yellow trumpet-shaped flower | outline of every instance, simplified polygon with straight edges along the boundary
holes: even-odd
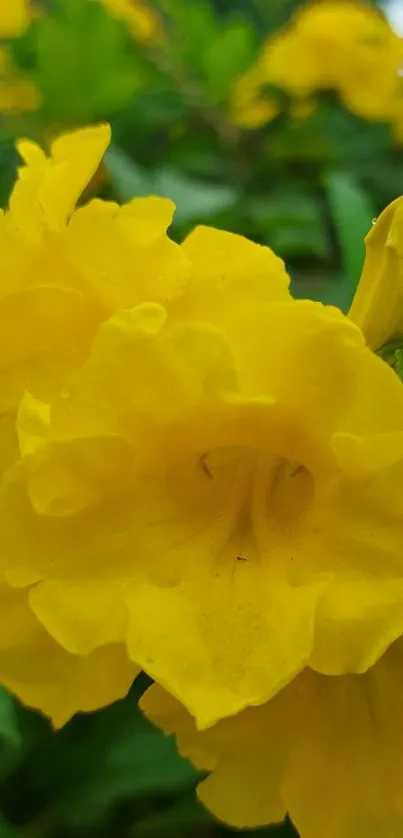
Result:
[[[199,797],[215,816],[236,827],[255,827],[282,821],[288,811],[302,838],[358,838],[395,838],[403,832],[403,797],[401,785],[403,766],[403,716],[401,699],[403,682],[403,645],[400,639],[366,675],[348,675],[332,678],[307,669],[268,703],[257,708],[251,708],[204,731],[198,731],[194,721],[181,704],[157,685],[150,688],[141,701],[146,715],[167,733],[176,734],[180,752],[199,768],[208,771],[210,775],[198,786]]]
[[[366,671],[403,631],[403,496],[403,387],[397,376],[366,344],[360,329],[333,307],[291,299],[284,265],[272,252],[241,237],[208,228],[197,228],[179,247],[166,236],[173,204],[159,198],[139,199],[122,206],[96,201],[75,210],[76,200],[97,167],[109,138],[108,129],[102,126],[57,139],[48,158],[36,145],[24,142],[18,146],[26,161],[0,226],[0,326],[0,397],[3,407],[0,452],[4,473],[0,491],[0,563],[6,586],[24,593],[37,620],[67,654],[84,658],[113,645],[126,646],[129,658],[177,696],[204,727],[251,705],[264,704],[309,665],[326,675]]]
[[[234,99],[238,106],[234,116],[245,125],[248,117],[247,103],[242,107],[248,88],[250,99],[253,95],[257,126],[264,121],[265,86],[273,85],[287,92],[291,97],[305,101],[316,90],[335,90],[346,108],[358,116],[371,120],[396,121],[397,104],[401,98],[401,81],[399,71],[403,64],[403,39],[395,34],[382,14],[367,4],[350,0],[315,0],[300,7],[287,26],[267,40],[254,67],[235,83]],[[248,123],[253,125],[253,112]]]
[[[350,318],[363,330],[370,348],[377,350],[393,338],[403,334],[403,198],[398,198],[384,210],[375,222],[366,239],[366,258],[363,271],[350,311]]]

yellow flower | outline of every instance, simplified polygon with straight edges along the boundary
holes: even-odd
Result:
[[[403,63],[403,40],[392,31],[384,16],[368,5],[351,0],[318,0],[301,7],[285,28],[267,40],[255,67],[246,74],[245,81],[253,74],[260,78],[260,97],[264,101],[263,89],[265,85],[274,85],[286,91],[290,96],[305,99],[317,90],[335,90],[347,109],[366,119],[393,121],[401,88],[401,80],[398,73]],[[236,86],[244,83],[241,77]]]
[[[6,585],[25,594],[36,619],[69,655],[88,656],[115,643],[126,646],[129,658],[177,696],[205,727],[250,705],[264,704],[308,665],[326,675],[366,671],[403,631],[403,500],[401,493],[403,462],[403,386],[393,371],[368,348],[358,327],[334,308],[290,298],[284,265],[272,252],[241,237],[208,228],[197,228],[179,248],[165,234],[173,212],[171,202],[156,198],[138,199],[123,206],[95,201],[75,211],[76,200],[98,164],[110,135],[103,126],[58,139],[49,159],[32,143],[19,144],[26,163],[0,225],[0,266],[3,286],[0,298],[0,399],[4,407],[0,451],[5,471],[0,493],[0,561]]]
[[[161,23],[157,14],[149,4],[143,0],[101,0],[106,9],[115,17],[127,23],[130,32],[133,38],[138,41],[155,41],[159,36],[161,27]]]
[[[361,329],[366,337],[368,344],[373,350],[377,350],[393,338],[403,334],[403,198],[398,198],[385,209],[374,223],[366,239],[366,258],[362,274],[350,311],[349,316]]]
[[[318,88],[326,87],[328,82],[326,70],[317,49],[312,48],[312,44],[307,43],[308,39],[305,33],[300,33],[295,24],[295,31],[291,28],[267,40],[262,54],[259,61],[260,74],[264,83],[276,85],[293,96],[304,98]]]
[[[248,709],[235,717],[226,719],[202,733],[182,705],[157,685],[151,687],[142,699],[142,706],[147,716],[167,733],[176,733],[180,752],[199,768],[208,771],[209,775],[199,786],[198,793],[201,800],[218,818],[236,827],[254,827],[282,821],[288,811],[302,838],[362,838],[397,838],[403,832],[403,798],[401,784],[403,765],[403,715],[401,698],[403,685],[403,643],[400,639],[366,675],[347,675],[331,678],[307,669],[273,699],[261,707]]]
[[[0,38],[13,38],[22,35],[29,25],[31,18],[31,10],[29,0],[2,0],[0,12]]]
[[[348,48],[348,56],[346,51],[346,59],[342,56],[338,72],[338,80],[335,86],[345,107],[353,113],[370,120],[393,121],[397,102],[401,96],[402,81],[399,72],[403,66],[403,39],[392,30],[385,17],[370,8],[361,7],[356,18],[356,27]]]
[[[258,128],[271,121],[279,114],[280,108],[277,102],[272,98],[261,94],[262,81],[260,72],[253,69],[241,76],[236,82],[231,93],[230,110],[230,117],[234,123],[244,128]]]
[[[4,47],[0,51],[0,113],[7,114],[16,114],[36,110],[40,104],[40,93],[32,82],[15,66],[9,53]]]

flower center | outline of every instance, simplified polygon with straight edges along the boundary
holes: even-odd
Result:
[[[199,463],[205,480],[210,482],[212,493],[216,496],[215,523],[217,534],[221,530],[230,553],[239,562],[253,561],[272,550],[275,542],[274,533],[280,530],[284,536],[297,525],[311,504],[314,491],[314,478],[303,464],[261,452],[241,449],[220,449],[202,456]]]

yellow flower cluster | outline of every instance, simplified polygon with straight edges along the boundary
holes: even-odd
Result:
[[[266,41],[257,63],[236,83],[233,98],[233,116],[239,124],[249,127],[261,126],[275,115],[276,110],[273,99],[264,95],[264,87],[271,86],[282,89],[297,103],[307,102],[317,90],[335,90],[343,105],[354,114],[370,120],[379,120],[393,123],[399,119],[399,114],[403,108],[403,90],[399,71],[403,66],[403,39],[393,32],[384,16],[371,6],[352,0],[313,0],[299,10],[284,29]]]
[[[199,793],[215,814],[238,827],[279,821],[288,809],[303,838],[323,838],[325,817],[332,817],[332,838],[375,837],[382,817],[383,836],[395,838],[403,824],[400,790],[400,660],[403,629],[403,386],[396,373],[371,350],[401,326],[399,316],[373,327],[381,286],[389,282],[397,300],[401,204],[388,211],[371,233],[364,277],[349,319],[332,307],[291,298],[284,264],[268,249],[223,231],[200,226],[179,246],[166,235],[175,208],[169,200],[155,197],[132,200],[123,206],[95,199],[77,209],[76,202],[99,165],[109,141],[109,128],[101,125],[56,139],[49,156],[28,140],[18,144],[23,163],[7,210],[0,218],[0,466],[0,592],[3,626],[0,636],[0,680],[26,703],[41,709],[59,726],[77,711],[95,709],[125,694],[141,667],[158,682],[144,697],[144,711],[167,731],[177,733],[181,750],[210,774]]]
[[[148,3],[143,0],[100,0],[110,14],[126,23],[131,34],[135,40],[144,42],[153,41],[159,36],[161,23],[159,17],[154,9]]]

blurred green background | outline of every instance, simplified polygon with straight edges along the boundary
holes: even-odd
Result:
[[[101,120],[112,122],[113,143],[87,194],[122,200],[149,193],[169,196],[179,204],[171,235],[179,241],[196,223],[206,223],[244,234],[273,248],[284,258],[291,273],[295,293],[348,307],[360,272],[364,251],[363,238],[380,209],[403,191],[403,150],[389,122],[363,120],[345,109],[334,93],[320,93],[315,109],[302,117],[294,115],[287,102],[272,122],[248,130],[235,124],[230,111],[235,81],[254,64],[265,38],[286,23],[298,3],[293,0],[162,0],[147,4],[156,27],[153,35],[136,32],[101,0],[45,0],[35,3],[32,23],[19,37],[3,40],[9,64],[0,66],[0,205],[6,206],[18,162],[14,146],[16,137],[28,136],[46,146],[59,132]],[[137,709],[137,699],[147,683],[144,677],[125,700],[93,715],[77,717],[55,734],[46,720],[17,704],[12,697],[0,692],[0,838],[158,838],[218,838],[231,832],[211,819],[195,799],[196,772],[176,754],[174,743],[150,726]],[[285,838],[295,835],[290,824],[258,833]]]

